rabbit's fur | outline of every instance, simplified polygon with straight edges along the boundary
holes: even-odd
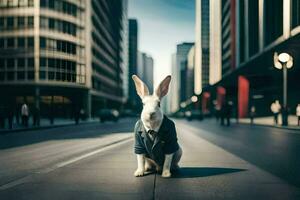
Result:
[[[136,87],[137,93],[140,97],[143,103],[143,109],[141,115],[141,120],[144,126],[146,131],[151,130],[158,131],[163,121],[164,116],[162,110],[160,106],[160,102],[162,98],[168,93],[169,85],[171,80],[171,76],[168,76],[161,82],[152,95],[150,95],[148,88],[145,83],[141,80],[135,75],[133,75],[132,78],[134,81]],[[138,167],[134,174],[136,176],[143,176],[148,169],[155,167],[157,171],[162,171],[162,177],[170,177],[171,175],[170,169],[172,161],[178,167],[177,163],[178,163],[181,157],[182,152],[180,148],[177,152],[170,154],[165,154],[165,158],[164,162],[163,169],[155,163],[156,162],[146,157],[142,154],[137,154]],[[153,140],[152,135],[148,134],[151,139]]]

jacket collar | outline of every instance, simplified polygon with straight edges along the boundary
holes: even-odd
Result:
[[[162,123],[158,131],[153,143],[152,150],[153,150],[158,143],[159,143],[161,134],[166,131],[167,131],[168,128],[167,123],[167,117],[165,116],[164,115]],[[142,136],[145,143],[146,143],[150,142],[148,140],[147,131],[142,122],[141,123],[141,129],[140,127],[141,136]]]
[[[166,124],[167,118],[164,114],[163,119],[160,126],[158,130],[153,130],[156,131],[159,136],[159,132],[160,133],[164,131],[168,129],[166,128],[168,128]],[[143,135],[141,136],[146,137],[148,131],[149,131],[143,124],[141,120],[140,124],[141,123],[140,129],[139,132]]]

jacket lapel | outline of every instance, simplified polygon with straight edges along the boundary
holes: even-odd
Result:
[[[143,138],[143,141],[148,152],[151,152],[153,146],[151,141],[150,140],[148,135],[147,134],[146,130],[143,125],[142,125],[140,130],[142,138]]]
[[[154,143],[152,147],[152,151],[156,146],[157,144],[161,142],[161,136],[162,134],[165,130],[165,117],[164,115],[163,121],[160,128],[159,127],[159,131],[158,131],[154,141]]]

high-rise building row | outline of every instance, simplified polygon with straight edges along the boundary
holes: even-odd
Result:
[[[31,106],[39,107],[42,115],[47,114],[50,108],[58,115],[71,116],[75,108],[84,109],[87,116],[91,116],[92,112],[103,107],[119,107],[124,101],[123,95],[124,71],[125,65],[124,52],[127,47],[123,41],[126,34],[127,1],[115,0],[105,0],[101,1],[91,0],[78,0],[74,1],[60,0],[2,0],[0,4],[0,83],[1,93],[6,94],[1,100],[1,104],[13,106],[17,108],[21,103],[26,101]]]

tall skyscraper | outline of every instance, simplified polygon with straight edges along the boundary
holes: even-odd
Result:
[[[168,98],[168,109],[167,107],[168,112],[172,113],[176,112],[179,108],[181,101],[185,101],[186,95],[186,81],[187,75],[186,77],[187,69],[187,61],[190,50],[193,47],[194,43],[183,42],[185,43],[178,44],[176,49],[176,53],[172,54],[171,61],[171,70],[172,80],[170,88],[170,93]]]
[[[186,98],[189,98],[193,96],[194,94],[194,74],[195,56],[195,50],[194,45],[190,50],[187,57],[187,62],[186,79],[186,90],[185,88],[186,94]]]
[[[193,47],[194,43],[185,42],[177,45],[176,54],[176,68],[177,72],[175,75],[174,80],[178,82],[177,88],[177,92],[179,100],[178,99],[179,103],[186,100],[186,81],[187,59],[188,54],[191,48]]]
[[[136,19],[129,19],[129,51],[128,49],[129,57],[129,63],[128,68],[129,66],[129,71],[128,76],[129,74],[128,81],[129,85],[128,90],[129,90],[128,94],[129,94],[128,98],[129,104],[130,104],[134,107],[136,107],[139,100],[138,97],[136,93],[134,82],[132,80],[131,76],[135,74],[137,74],[138,51],[138,24]]]
[[[122,25],[122,31],[123,39],[121,40],[122,50],[120,53],[121,53],[121,57],[123,58],[122,63],[123,79],[123,96],[124,102],[127,102],[129,94],[129,78],[128,80],[129,74],[129,52],[128,54],[129,48],[129,37],[128,22],[129,24],[128,17],[128,0],[124,0],[123,4],[124,6],[123,10]]]
[[[221,21],[222,29],[222,76],[223,76],[229,73],[236,68],[236,0],[222,0],[222,23]]]
[[[221,2],[222,1],[218,0],[217,1],[213,0],[214,1],[210,1],[209,10],[209,22],[210,26],[209,37],[209,49],[211,49],[211,51],[209,51],[209,84],[212,85],[216,83],[221,79],[222,71],[222,62],[221,39]]]
[[[74,1],[56,0],[31,0],[25,1],[21,0],[9,1],[3,0],[0,4],[0,91],[7,94],[0,100],[3,105],[11,104],[16,107],[25,101],[31,106],[39,107],[42,115],[46,115],[51,107],[55,114],[67,117],[73,113],[75,107],[83,108],[89,117],[92,111],[105,107],[118,107],[123,104],[123,56],[122,52],[124,47],[123,43],[125,26],[122,20],[126,14],[127,1],[115,0],[105,0],[101,1],[91,0],[78,0]],[[50,106],[54,104],[64,106]]]
[[[151,94],[153,91],[153,87],[154,65],[153,58],[145,53],[142,52],[138,52],[138,65],[137,74],[145,83],[147,85],[150,92]]]
[[[178,71],[176,63],[176,53],[173,53],[171,57],[171,74],[172,78],[169,91],[168,103],[169,109],[168,109],[170,113],[173,113],[177,111],[179,107],[179,98],[178,89],[179,85],[178,80]]]
[[[208,0],[196,0],[196,23],[195,28],[196,26],[195,41],[195,72],[194,76],[195,82],[195,94],[199,94],[202,92],[202,88],[203,88],[209,85],[209,70],[210,50],[209,46],[210,42],[210,1]]]

